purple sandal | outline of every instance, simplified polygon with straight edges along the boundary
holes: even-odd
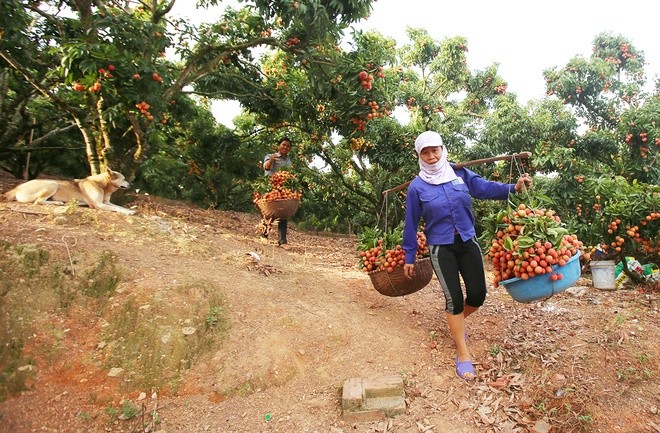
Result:
[[[476,378],[476,374],[471,360],[462,361],[462,362],[458,360],[457,356],[455,360],[456,366],[456,371],[458,376],[464,380],[468,381],[472,381]],[[469,374],[472,376],[465,376]]]

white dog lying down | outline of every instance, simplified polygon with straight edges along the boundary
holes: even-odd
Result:
[[[4,194],[8,200],[15,200],[22,203],[47,204],[61,205],[74,200],[81,204],[85,204],[92,208],[97,209],[117,212],[129,215],[133,215],[136,211],[110,203],[111,194],[119,189],[128,189],[130,184],[121,173],[107,169],[103,173],[87,177],[83,179],[67,180],[54,180],[36,179],[21,184]]]

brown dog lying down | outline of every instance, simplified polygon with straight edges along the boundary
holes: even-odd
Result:
[[[136,211],[110,203],[111,194],[119,189],[128,189],[130,184],[121,173],[107,169],[102,174],[89,176],[83,179],[67,180],[54,180],[36,179],[21,184],[4,194],[8,200],[15,200],[22,203],[45,204],[61,205],[74,200],[81,204],[85,204],[92,208],[133,215]]]

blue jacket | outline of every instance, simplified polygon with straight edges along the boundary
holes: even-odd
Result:
[[[486,180],[471,170],[464,168],[455,171],[458,178],[451,182],[438,185],[431,185],[417,176],[411,183],[407,191],[406,212],[402,247],[406,253],[405,260],[406,265],[415,263],[415,258],[418,247],[417,240],[417,233],[421,217],[425,224],[424,231],[428,245],[444,245],[453,244],[455,235],[459,235],[464,242],[476,235],[471,197],[479,199],[492,199],[503,200],[507,199],[509,194],[515,192],[515,184],[507,184]]]

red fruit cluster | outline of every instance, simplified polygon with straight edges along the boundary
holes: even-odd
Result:
[[[153,72],[152,74],[152,78],[153,80],[158,82],[161,83],[163,82],[163,78],[156,72]]]
[[[379,239],[378,245],[365,251],[358,251],[359,261],[359,265],[362,271],[368,272],[384,270],[391,272],[397,267],[402,267],[405,263],[405,253],[400,244],[390,249],[384,249],[383,243],[383,239]],[[428,255],[429,250],[426,242],[426,238],[423,232],[417,232],[418,246],[417,257],[424,257]]]
[[[367,121],[359,118],[352,118],[351,121],[356,127],[356,130],[361,131],[365,131]]]
[[[277,200],[290,199],[300,199],[302,195],[302,191],[293,191],[284,185],[289,181],[295,179],[295,175],[292,173],[284,170],[280,170],[269,177],[269,183],[271,190],[262,195],[258,191],[253,192],[253,203],[264,202],[269,202]]]
[[[370,113],[367,114],[368,121],[376,117],[383,117],[385,113],[379,112],[381,113],[378,112],[379,108],[379,106],[376,101],[369,101],[368,105],[369,105],[370,109]]]
[[[495,92],[499,94],[503,94],[506,90],[507,89],[507,85],[505,84],[501,84],[499,85],[494,87]]]
[[[364,131],[368,122],[374,119],[383,117],[391,115],[391,111],[384,107],[380,107],[376,101],[369,101],[367,102],[366,98],[361,98],[358,102],[362,105],[368,104],[369,108],[369,112],[360,114],[360,116],[351,118],[351,123],[356,126],[356,131]]]
[[[406,107],[409,109],[411,109],[415,104],[416,103],[416,99],[414,97],[410,97],[406,102]]]
[[[153,121],[154,119],[153,115],[149,112],[150,104],[149,104],[144,101],[141,102],[135,105],[137,109],[138,108],[142,114],[146,116],[148,120]]]
[[[98,71],[99,74],[101,78],[112,78],[113,76],[111,72],[115,70],[115,67],[111,64],[109,65],[108,65],[107,69],[101,68]]]
[[[627,134],[625,140],[626,143],[631,146],[638,145],[641,158],[647,160],[650,150],[648,146],[650,145],[649,138],[653,141],[653,137],[649,137],[649,133],[645,131],[640,133],[639,133],[638,137],[632,133]],[[660,138],[655,138],[654,142],[655,146],[660,146]],[[634,124],[630,125],[634,127]]]
[[[607,57],[603,60],[607,63],[611,63],[612,64],[619,65],[623,62],[621,60],[615,57],[610,56],[608,57]]]
[[[361,86],[367,91],[372,89],[372,83],[374,79],[373,75],[364,70],[363,70],[359,72],[358,77],[360,81]]]
[[[637,56],[629,52],[629,46],[626,44],[621,44],[620,48],[621,50],[621,57],[626,60],[629,59],[635,59]]]
[[[657,225],[656,221],[660,219],[660,212],[654,211],[645,216],[639,223],[639,225],[627,225],[624,227],[621,220],[617,218],[608,224],[608,234],[613,235],[613,240],[609,243],[600,243],[601,250],[607,254],[611,252],[621,253],[624,249],[624,244],[632,242],[643,254],[660,257],[660,239],[655,240],[651,238],[644,237],[640,230],[649,232],[649,226],[651,226],[651,233],[656,232],[655,228]]]
[[[300,43],[300,39],[296,37],[291,37],[293,38],[289,38],[285,43],[286,47],[292,47]]]
[[[502,218],[503,228],[496,233],[496,237],[491,242],[491,246],[487,255],[492,262],[494,267],[493,273],[495,287],[501,281],[516,277],[526,280],[535,276],[548,273],[557,275],[551,275],[551,280],[561,279],[561,272],[553,272],[552,265],[559,265],[558,271],[567,263],[570,258],[583,248],[583,243],[579,241],[576,235],[565,234],[555,243],[549,241],[549,233],[560,227],[561,219],[550,210],[529,208],[522,204]]]
[[[280,170],[272,175],[269,179],[269,183],[275,188],[281,188],[287,181],[295,179],[295,175],[290,172],[284,170]]]
[[[428,247],[427,240],[425,234],[422,232],[418,232],[417,234],[418,248],[418,253],[417,251],[418,256],[427,257],[430,251]]]

